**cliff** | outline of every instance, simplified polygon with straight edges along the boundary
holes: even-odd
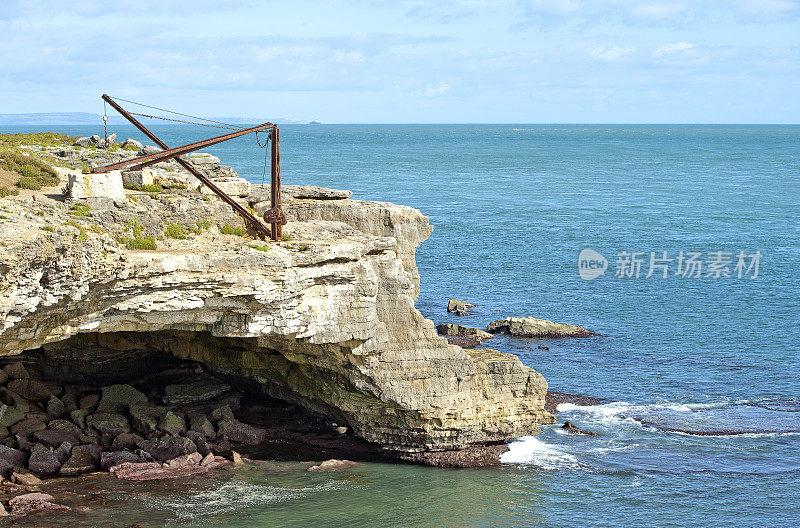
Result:
[[[199,362],[213,373],[270,396],[293,402],[349,426],[356,434],[394,457],[443,465],[468,465],[495,462],[505,439],[538,432],[538,423],[552,423],[552,416],[543,409],[547,384],[540,374],[522,364],[516,356],[491,350],[466,350],[448,343],[414,307],[419,291],[419,277],[414,258],[415,249],[432,233],[428,219],[415,209],[387,203],[357,201],[316,188],[285,187],[288,241],[264,243],[241,235],[239,221],[224,203],[191,190],[178,189],[157,193],[126,191],[125,198],[97,209],[50,200],[32,202],[24,196],[0,200],[0,355],[7,356],[33,351],[67,371],[101,377],[117,365],[134,365],[162,353]],[[258,210],[267,190],[254,185],[240,200]]]

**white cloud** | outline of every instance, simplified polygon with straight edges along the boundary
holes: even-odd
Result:
[[[428,84],[424,89],[416,91],[415,94],[419,96],[428,97],[433,97],[442,96],[450,92],[453,86],[445,82],[441,81],[433,84]]]
[[[695,45],[690,43],[681,41],[682,42],[670,43],[656,47],[653,53],[655,56],[660,57],[668,55],[673,55],[682,53],[689,54],[695,53],[694,52]]]
[[[588,51],[587,55],[593,59],[604,62],[617,62],[630,55],[636,53],[636,47],[622,47],[614,45],[601,45],[592,48]]]

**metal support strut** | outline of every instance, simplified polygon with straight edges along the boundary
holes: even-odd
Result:
[[[270,235],[275,242],[281,238],[281,226],[286,223],[286,218],[281,208],[280,193],[280,165],[279,134],[277,126],[271,123],[265,123],[261,125],[171,149],[159,138],[105,93],[101,98],[165,151],[156,154],[141,156],[122,162],[95,169],[92,172],[106,171],[135,163],[137,168],[173,158],[221,199],[232,207],[243,220],[250,230],[263,240]],[[185,160],[179,156],[241,135],[271,128],[270,136],[272,140],[271,151],[271,209],[264,214],[265,221],[271,222],[271,231],[247,210],[197,170],[191,162]]]

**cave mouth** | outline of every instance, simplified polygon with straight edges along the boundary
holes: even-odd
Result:
[[[234,354],[247,344],[240,340],[216,340],[198,332],[139,333],[121,332],[81,334],[16,355],[0,358],[0,444],[24,455],[25,468],[42,477],[62,475],[70,460],[60,460],[60,467],[34,466],[34,452],[46,449],[55,454],[64,438],[69,444],[93,446],[98,453],[140,452],[146,446],[162,440],[188,439],[197,452],[232,457],[233,450],[251,459],[297,461],[349,458],[353,460],[382,460],[378,447],[354,436],[331,418],[293,402],[271,396],[253,377],[240,376],[210,363],[177,357],[174,347],[190,346],[190,341],[202,340],[208,346],[223,347],[217,352]],[[4,464],[0,455],[0,475],[7,477],[17,463]],[[107,469],[99,458],[94,469]]]

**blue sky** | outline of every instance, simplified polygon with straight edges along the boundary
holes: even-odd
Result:
[[[83,0],[4,0],[0,13],[0,65],[0,113],[75,111],[102,112],[101,92],[200,115],[317,119],[329,123],[592,122],[691,123],[800,123],[800,0],[735,0],[727,2],[696,0],[474,0],[429,2],[407,1],[260,1]]]

